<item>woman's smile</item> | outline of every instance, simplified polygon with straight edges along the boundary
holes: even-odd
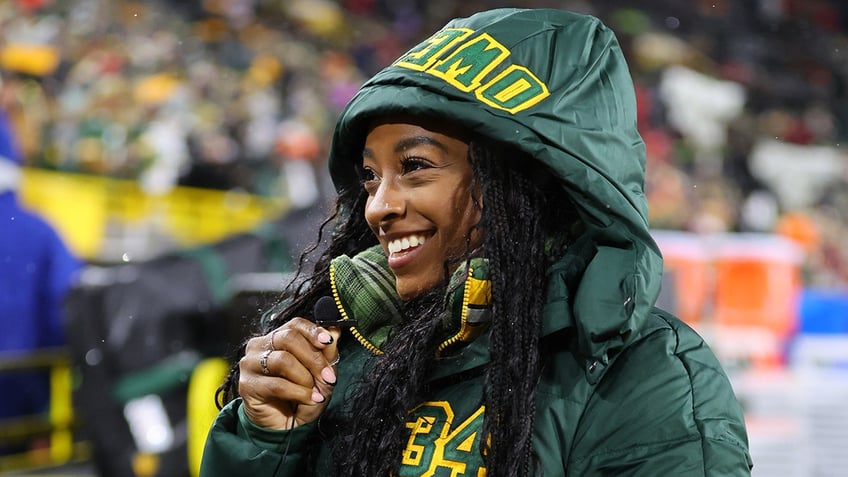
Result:
[[[407,252],[425,243],[426,239],[424,235],[411,235],[411,236],[393,240],[387,243],[388,252],[391,254],[396,254],[402,252]]]
[[[467,143],[422,125],[401,122],[377,124],[368,134],[363,152],[364,187],[368,194],[364,217],[387,253],[389,265],[396,276],[396,288],[402,299],[409,299],[433,287],[446,278],[446,269],[479,243],[479,233],[472,232],[480,217],[480,211],[473,199],[472,186],[473,181]]]

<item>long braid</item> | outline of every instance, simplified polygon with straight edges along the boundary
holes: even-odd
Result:
[[[369,360],[359,384],[351,395],[345,397],[348,402],[348,423],[334,450],[334,475],[356,477],[363,476],[392,475],[399,466],[408,433],[406,425],[410,409],[422,401],[426,381],[435,363],[433,358],[440,334],[441,316],[445,309],[445,286],[440,286],[419,298],[404,303],[402,313],[410,319],[393,331],[382,347],[383,355]]]
[[[548,264],[545,248],[546,240],[550,235],[546,210],[556,210],[549,202],[550,196],[541,190],[526,172],[510,165],[510,158],[525,156],[501,152],[504,148],[473,146],[475,176],[481,180],[484,206],[483,223],[486,255],[490,261],[493,301],[492,308],[494,319],[490,335],[491,364],[488,368],[485,395],[486,415],[483,435],[489,437],[489,449],[484,453],[488,476],[515,476],[529,474],[532,455],[532,431],[534,422],[536,385],[540,367],[539,343],[544,297],[545,274]],[[517,294],[513,292],[516,282],[527,292]],[[492,157],[490,151],[499,151],[498,157]]]

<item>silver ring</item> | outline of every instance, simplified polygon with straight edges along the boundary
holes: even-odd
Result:
[[[330,363],[329,364],[332,368],[332,366],[336,366],[340,361],[340,354],[338,354],[336,358]]]
[[[275,329],[271,333],[269,341],[269,349],[272,351],[277,351],[274,345],[274,340],[276,332],[279,331],[279,328]]]
[[[259,359],[263,374],[267,375],[271,374],[267,366],[267,361],[269,356],[272,352],[272,350],[268,349],[270,350],[265,350],[262,354]]]

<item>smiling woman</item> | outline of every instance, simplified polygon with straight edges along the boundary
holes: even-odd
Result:
[[[378,124],[367,135],[363,152],[364,188],[368,195],[365,208],[365,219],[387,254],[388,264],[396,278],[396,290],[402,299],[411,299],[432,288],[445,279],[445,266],[455,266],[460,258],[468,255],[469,249],[480,245],[479,233],[472,232],[480,217],[481,208],[472,195],[472,171],[468,156],[468,145],[457,139],[413,124],[397,123]]]
[[[245,343],[243,356],[220,390],[222,409],[208,437],[201,472],[204,477],[240,475],[456,476],[751,475],[743,412],[717,359],[692,328],[654,306],[661,282],[662,258],[648,230],[644,183],[645,150],[637,130],[633,86],[615,36],[595,18],[556,10],[497,9],[453,21],[368,81],[342,112],[336,127],[328,164],[339,197],[329,246],[311,271],[306,269],[262,318],[262,332]],[[324,328],[316,323],[324,312],[314,307],[330,295],[341,318]]]

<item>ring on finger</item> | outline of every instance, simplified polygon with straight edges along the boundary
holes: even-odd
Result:
[[[336,358],[331,362],[329,364],[332,368],[332,366],[336,366],[340,361],[340,354],[338,354]]]
[[[271,373],[270,372],[267,365],[267,361],[269,356],[272,352],[272,350],[268,349],[263,352],[259,359],[260,365],[261,368],[264,375],[268,375]]]
[[[274,340],[276,332],[280,329],[276,329],[271,332],[268,345],[270,351],[277,351],[274,344]]]

